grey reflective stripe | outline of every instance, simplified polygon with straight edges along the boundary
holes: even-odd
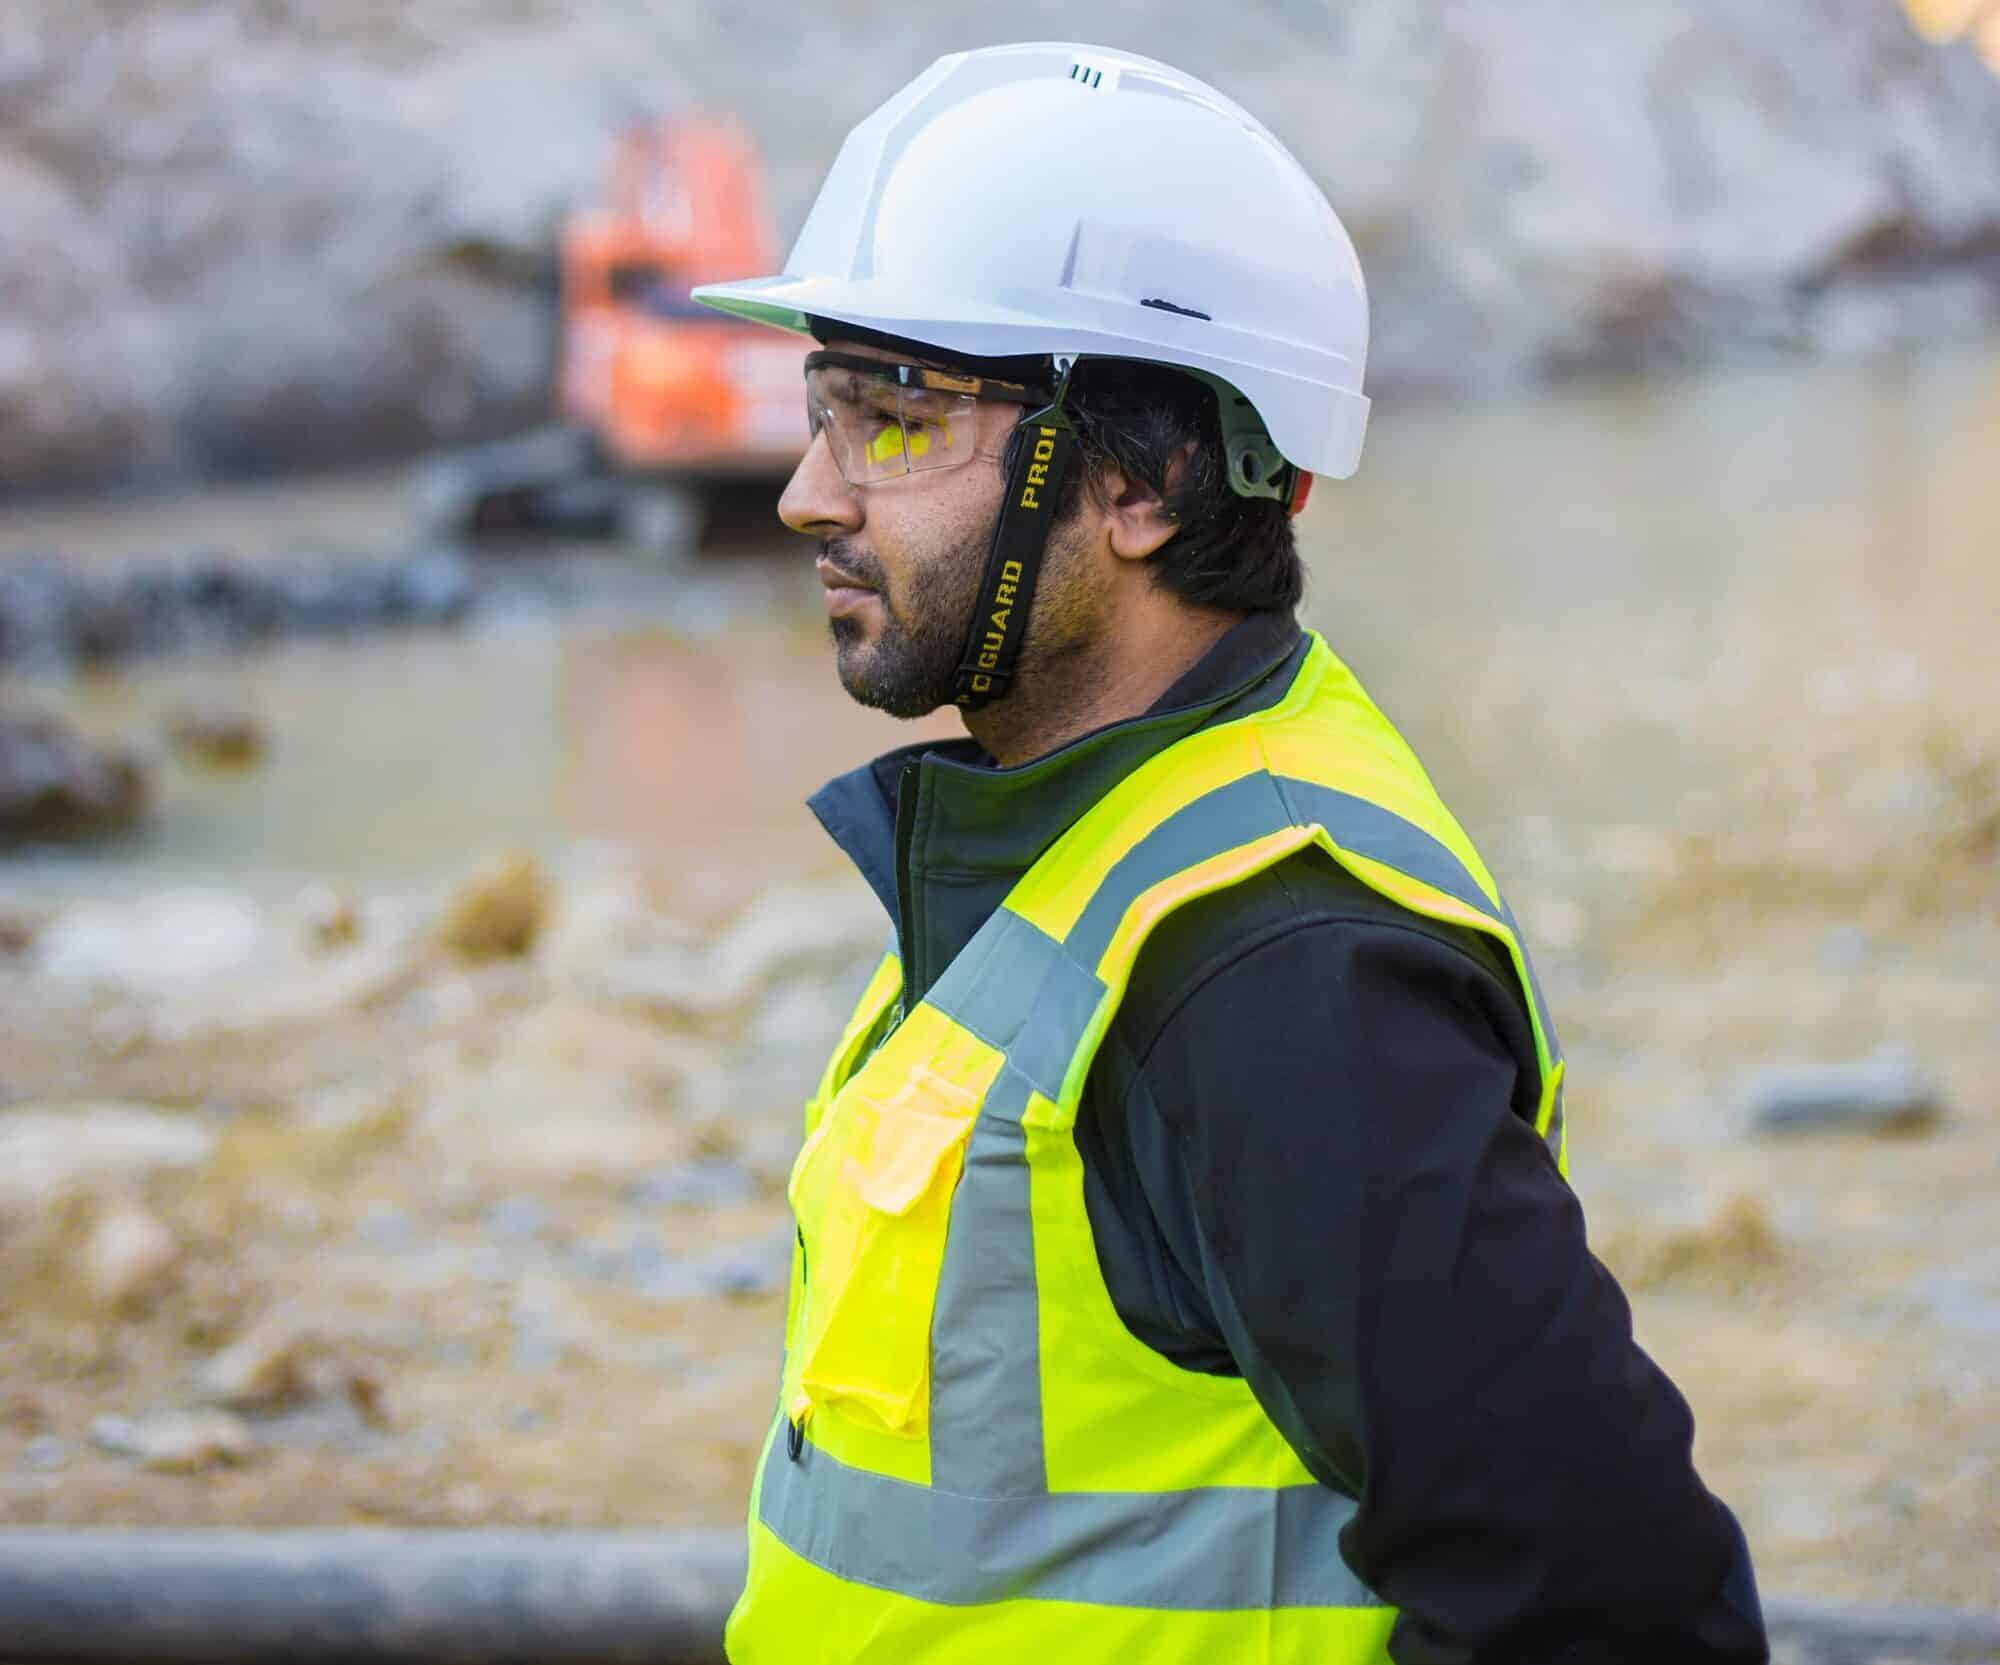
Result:
[[[1132,903],[1155,885],[1216,854],[1293,823],[1291,815],[1274,788],[1274,776],[1257,771],[1200,796],[1166,818],[1121,857],[1105,875],[1065,939],[1065,946],[1079,963],[1096,968]]]
[[[1212,1487],[1168,1492],[1063,1492],[1000,1498],[971,1496],[848,1467],[808,1442],[798,1462],[788,1461],[783,1440],[771,1441],[763,1472],[758,1518],[796,1554],[842,1579],[948,1605],[967,1606],[1021,1598],[1177,1611],[1257,1611],[1281,1608],[1377,1607],[1383,1604],[1346,1568],[1337,1538],[1357,1506],[1339,1494],[1315,1484],[1273,1488]]]
[[[1503,899],[1497,905],[1454,852],[1434,835],[1370,800],[1311,781],[1257,772],[1216,788],[1171,814],[1114,864],[1091,897],[1063,945],[1080,965],[1097,966],[1131,906],[1152,887],[1218,853],[1292,826],[1321,825],[1340,848],[1412,877],[1506,927],[1520,951],[1526,993],[1548,1046],[1551,1070],[1561,1057],[1555,1029],[1521,933]],[[1562,1105],[1560,1091],[1546,1136],[1552,1148],[1560,1153]]]
[[[1081,963],[1097,966],[1130,906],[1147,890],[1217,853],[1293,826],[1322,825],[1340,847],[1413,877],[1497,921],[1502,913],[1455,854],[1433,835],[1371,801],[1308,781],[1256,772],[1208,792],[1165,819],[1113,866],[1087,904],[1064,944]]]
[[[1449,847],[1425,830],[1369,800],[1308,781],[1280,777],[1278,791],[1294,809],[1293,819],[1300,824],[1319,823],[1342,848],[1403,873],[1493,919],[1502,920],[1503,912]]]
[[[1030,1203],[1030,1178],[1021,1119],[1031,1088],[1024,1074],[1005,1064],[981,1108],[966,1150],[964,1170],[954,1197],[933,1322],[930,1446],[933,1483],[949,1491],[987,1496],[1040,1494],[1046,1490],[1040,1385],[1038,1293]]]
[[[1058,1100],[1066,1071],[1107,990],[1091,969],[1096,962],[1079,963],[1072,951],[1005,906],[997,909],[940,976],[924,1001],[998,1050],[1050,1101]]]

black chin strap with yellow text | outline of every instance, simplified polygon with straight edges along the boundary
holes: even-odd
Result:
[[[1025,636],[1050,528],[1076,445],[1076,435],[1063,405],[1074,358],[1056,357],[1056,391],[1046,407],[1022,418],[1016,431],[1020,434],[981,587],[980,598],[956,677],[954,698],[961,710],[977,710],[1008,693]]]

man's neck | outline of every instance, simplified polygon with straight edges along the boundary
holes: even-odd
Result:
[[[1002,767],[1016,767],[1050,754],[1085,734],[1144,714],[1235,625],[1242,615],[1180,608],[1152,629],[1142,627],[1118,632],[1112,640],[1024,665],[1019,685],[1002,700],[964,717],[968,731]]]

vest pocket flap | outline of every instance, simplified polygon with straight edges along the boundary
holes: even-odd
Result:
[[[846,1178],[862,1201],[883,1215],[906,1216],[931,1189],[939,1174],[965,1146],[972,1124],[971,1118],[936,1112],[913,1103],[907,1090],[887,1102],[863,1101],[862,1120],[874,1123],[865,1151],[851,1157]]]
[[[815,1408],[836,1407],[848,1419],[904,1437],[919,1437],[927,1422],[930,1329],[951,1210],[978,1104],[977,1095],[919,1065],[886,1097],[851,1083],[829,1110],[796,1166],[791,1190],[809,1266],[797,1343],[788,1351],[787,1413],[798,1418]]]

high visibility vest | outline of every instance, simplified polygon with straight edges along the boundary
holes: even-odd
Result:
[[[900,1016],[901,970],[892,954],[877,968],[806,1112],[806,1139],[789,1185],[798,1224],[781,1395],[752,1495],[750,1575],[727,1632],[736,1665],[1141,1660],[1154,1665],[1382,1662],[1393,1615],[1343,1562],[1337,1538],[1356,1502],[1315,1480],[1241,1379],[1184,1370],[1132,1336],[1113,1307],[1092,1239],[1073,1128],[1088,1071],[1148,934],[1172,909],[1312,846],[1414,913],[1482,932],[1504,945],[1528,1000],[1542,1077],[1537,1127],[1563,1160],[1562,1064],[1524,947],[1493,880],[1407,746],[1319,638],[1276,707],[1197,732],[1160,752],[1112,789],[1038,860],[922,999]]]

